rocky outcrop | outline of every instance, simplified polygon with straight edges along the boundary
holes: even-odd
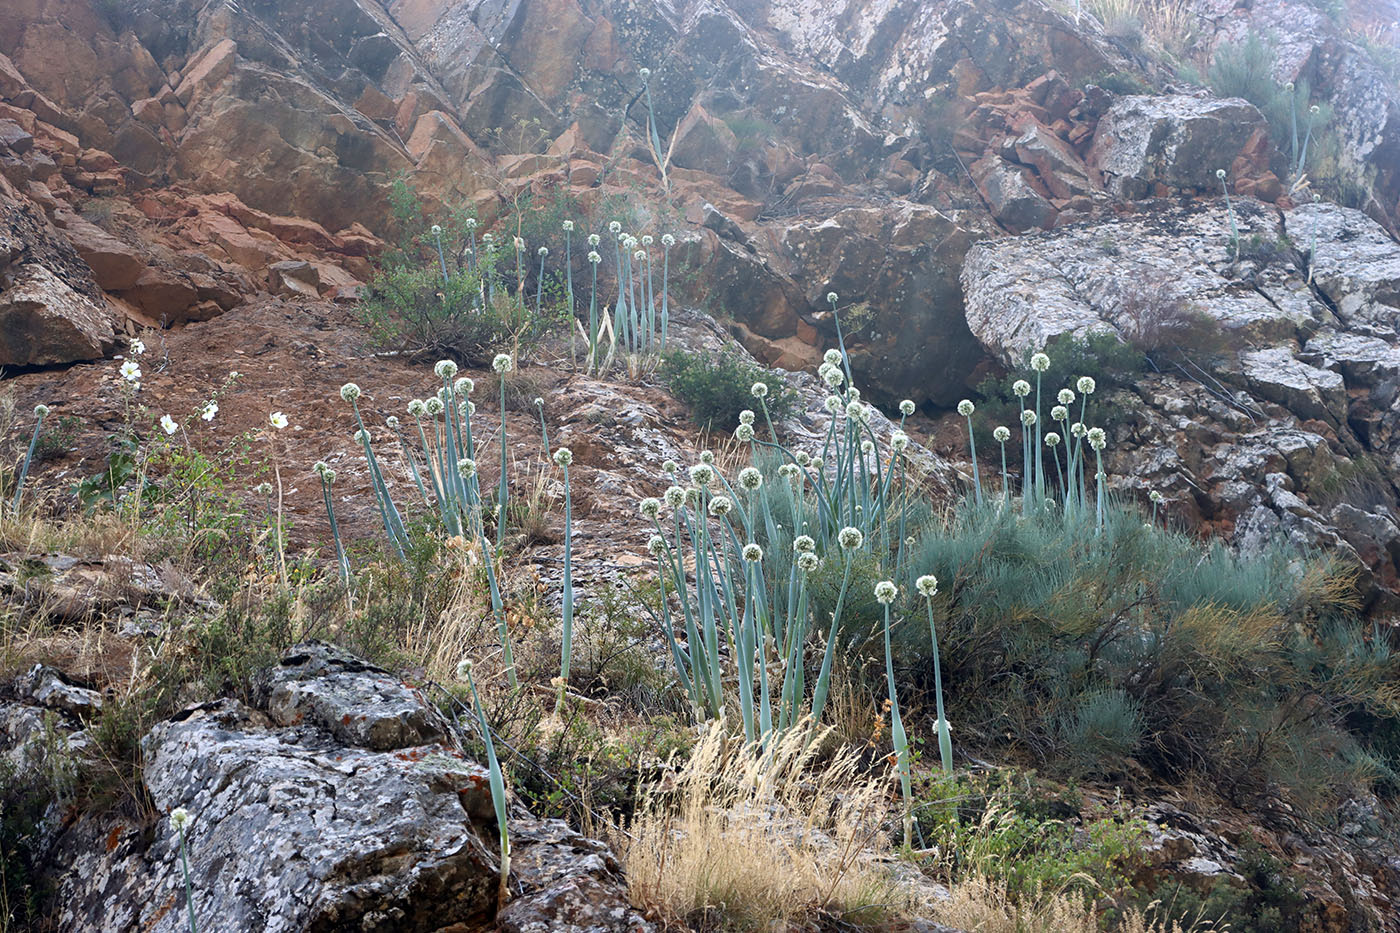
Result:
[[[1178,96],[1163,97],[1131,96],[1118,100],[1099,121],[1090,158],[1103,174],[1107,188],[1121,198],[1132,200],[1184,191],[1208,191],[1220,187],[1217,170],[1235,178],[1240,172],[1236,160],[1253,161],[1267,169],[1267,136],[1264,119],[1255,107],[1242,99],[1218,100]]]
[[[289,931],[373,928],[388,930],[545,930],[636,933],[652,929],[628,904],[616,860],[604,844],[583,837],[558,821],[536,821],[517,808],[511,822],[514,866],[511,903],[498,914],[495,813],[485,770],[455,751],[454,726],[412,689],[387,673],[320,643],[298,645],[264,678],[260,701],[251,707],[228,699],[189,708],[144,736],[143,784],[155,810],[150,823],[87,814],[68,825],[52,827],[58,910],[52,918],[58,930],[182,930],[188,926],[178,838],[167,817],[178,806],[194,815],[186,839],[194,909],[201,931]],[[24,711],[44,706],[65,713],[72,729],[101,698],[42,667],[27,676],[29,706],[6,705],[2,717],[17,748],[44,740],[42,722]],[[82,746],[82,733],[71,734],[69,747]]]
[[[1399,343],[1393,321],[1400,306],[1400,247],[1375,223],[1357,211],[1320,203],[1282,213],[1251,201],[1235,200],[1234,217],[1242,240],[1231,241],[1231,216],[1224,205],[1152,203],[1148,210],[1116,220],[975,245],[962,271],[969,325],[981,342],[1009,366],[1064,336],[1106,332],[1139,346],[1157,366],[1108,399],[1095,398],[1090,418],[1114,422],[1107,470],[1124,491],[1160,490],[1170,497],[1169,514],[1250,547],[1281,533],[1303,545],[1338,550],[1366,568],[1371,595],[1385,606],[1400,605],[1400,539],[1394,537],[1397,495],[1390,478],[1400,473],[1400,445],[1393,428]],[[1351,481],[1365,490],[1338,488]]]

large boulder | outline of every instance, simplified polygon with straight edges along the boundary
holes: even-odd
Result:
[[[1205,99],[1182,95],[1160,96],[1134,95],[1120,98],[1100,120],[1090,157],[1104,177],[1106,186],[1120,197],[1132,200],[1169,192],[1160,189],[1219,190],[1218,170],[1229,173],[1235,160],[1265,133],[1265,119],[1253,105],[1241,99]]]
[[[231,699],[196,706],[157,726],[143,738],[143,789],[155,808],[150,824],[87,813],[60,831],[52,864],[61,866],[52,920],[63,930],[108,929],[178,933],[188,926],[179,839],[167,816],[178,807],[194,816],[185,836],[194,911],[200,930],[221,933],[369,929],[410,931],[486,929],[495,919],[499,864],[493,803],[486,770],[457,751],[449,723],[414,690],[387,673],[321,643],[295,646],[264,678],[255,707]],[[517,810],[511,821],[514,844],[513,900],[499,920],[505,929],[640,933],[651,928],[627,903],[616,861],[605,845],[582,837],[558,821],[535,821]]]

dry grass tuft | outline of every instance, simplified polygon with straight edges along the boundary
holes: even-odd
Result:
[[[1005,883],[982,877],[973,877],[951,888],[951,898],[936,905],[934,920],[962,929],[982,933],[1099,933],[1102,926],[1091,897],[1080,893],[1066,892],[1043,894],[1032,897],[1011,894]],[[1185,928],[1178,922],[1156,918],[1157,904],[1144,911],[1128,908],[1114,926],[1115,933],[1203,933],[1228,929],[1198,917]]]
[[[768,931],[827,915],[856,923],[879,921],[889,916],[922,912],[918,888],[898,878],[888,861],[888,841],[881,827],[887,812],[888,776],[863,774],[856,754],[847,748],[819,761],[820,740],[807,729],[793,730],[767,752],[741,743],[716,723],[703,737],[684,766],[668,781],[651,789],[641,800],[632,823],[613,837],[625,864],[632,900],[670,928]]]

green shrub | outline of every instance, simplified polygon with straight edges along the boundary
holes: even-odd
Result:
[[[1166,778],[1198,772],[1241,799],[1276,785],[1298,806],[1320,813],[1353,791],[1387,781],[1384,756],[1367,748],[1368,737],[1400,720],[1400,704],[1385,681],[1400,673],[1400,664],[1386,641],[1352,616],[1357,600],[1351,571],[1322,557],[1299,554],[1281,544],[1249,556],[1145,524],[1137,511],[1112,508],[1102,534],[1047,510],[1024,517],[965,505],[950,518],[924,528],[908,555],[906,588],[918,574],[932,573],[947,584],[936,605],[950,718],[967,741],[977,735],[1073,774],[1112,772],[1129,755]],[[932,685],[927,633],[918,624],[901,626],[905,665],[926,688]],[[910,603],[907,617],[912,624],[919,607]]]
[[[690,406],[695,423],[705,429],[727,430],[737,426],[740,412],[745,409],[759,410],[751,390],[754,383],[763,382],[768,386],[767,407],[775,424],[789,413],[796,395],[775,372],[747,360],[732,350],[714,354],[677,350],[665,355],[661,375],[676,398]]]

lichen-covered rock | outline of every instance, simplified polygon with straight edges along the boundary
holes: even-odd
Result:
[[[1091,155],[1109,190],[1128,200],[1151,196],[1158,185],[1171,189],[1218,190],[1217,170],[1228,171],[1256,135],[1264,133],[1265,119],[1253,105],[1241,99],[1203,99],[1183,95],[1165,96],[1134,95],[1119,99],[1099,121]]]
[[[179,931],[188,928],[178,837],[167,817],[177,807],[192,813],[187,842],[195,916],[202,932],[359,930],[421,931],[486,929],[496,919],[498,866],[494,809],[486,771],[456,751],[443,721],[416,693],[374,668],[319,643],[296,646],[262,681],[258,707],[227,699],[191,708],[152,729],[142,741],[144,790],[154,805],[155,819],[148,825],[89,813],[60,830],[51,864],[60,866],[54,920],[58,930]],[[579,836],[561,824],[518,819],[512,888],[519,901],[499,921],[519,930],[548,929],[627,933],[651,929],[628,905],[618,866],[605,845]]]

